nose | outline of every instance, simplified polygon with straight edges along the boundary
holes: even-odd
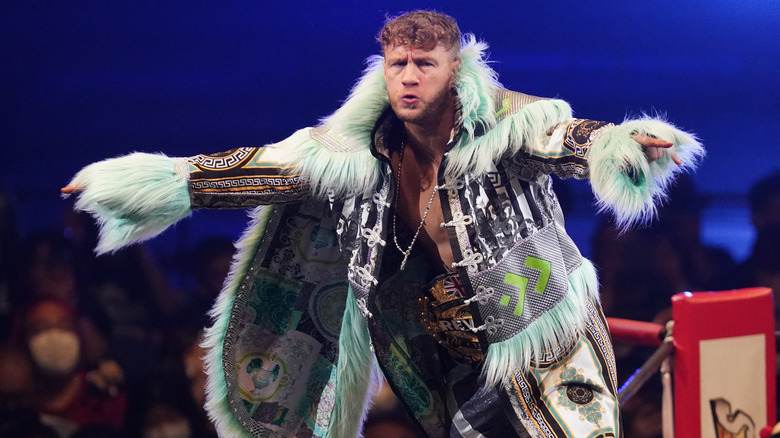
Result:
[[[406,86],[410,86],[415,85],[419,83],[418,72],[417,66],[412,62],[410,62],[405,65],[401,77],[402,84]]]

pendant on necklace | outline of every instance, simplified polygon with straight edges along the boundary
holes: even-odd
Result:
[[[400,266],[400,270],[403,271],[405,268],[408,257],[410,253],[411,252],[406,252],[408,253],[404,253],[404,257]]]

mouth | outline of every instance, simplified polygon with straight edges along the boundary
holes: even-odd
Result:
[[[401,101],[406,104],[408,105],[412,105],[420,101],[419,97],[415,95],[411,94],[406,94],[401,97]]]

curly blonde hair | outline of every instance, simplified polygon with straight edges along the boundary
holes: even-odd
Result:
[[[445,14],[433,11],[418,10],[405,13],[395,17],[388,17],[377,38],[381,45],[383,54],[389,48],[397,46],[409,46],[432,51],[439,43],[446,49],[452,51],[454,56],[458,57],[460,50],[460,31],[454,18]]]

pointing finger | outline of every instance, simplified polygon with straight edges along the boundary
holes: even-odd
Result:
[[[646,147],[652,147],[669,148],[673,146],[673,143],[657,138],[642,134],[634,134],[633,137],[635,141],[642,145]]]
[[[72,184],[67,186],[60,189],[61,193],[64,194],[71,194],[80,190],[79,186],[75,184]]]

